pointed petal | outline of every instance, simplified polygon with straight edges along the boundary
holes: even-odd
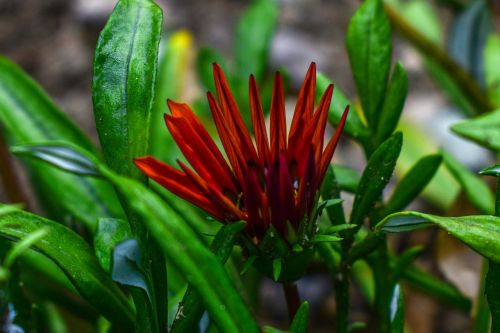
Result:
[[[294,226],[298,222],[295,215],[295,200],[292,179],[289,172],[288,165],[284,152],[280,155],[279,166],[279,179],[281,199],[282,203],[281,205],[285,210],[285,222],[284,220],[285,226],[288,219]]]
[[[255,236],[262,237],[267,229],[268,215],[266,212],[268,208],[265,201],[265,197],[263,193],[258,178],[256,168],[249,168],[245,178],[243,202],[248,216],[248,221],[247,226],[250,232],[251,236]]]
[[[272,158],[274,161],[278,161],[281,152],[286,151],[286,120],[285,107],[284,94],[282,80],[280,73],[278,71],[275,77],[273,89],[273,93],[270,112],[271,116],[270,123],[271,148]]]
[[[204,210],[211,215],[218,219],[223,219],[224,216],[223,211],[219,210],[200,192],[195,184],[182,172],[162,162],[157,160],[150,156],[143,157],[134,159],[134,163],[141,171],[171,192],[180,197],[188,201]]]
[[[309,214],[313,204],[315,188],[314,178],[316,168],[312,149],[306,159],[306,164],[305,171],[302,177],[299,181],[298,194],[297,192],[296,203],[298,218],[301,219],[307,214]]]
[[[268,164],[270,160],[270,152],[267,133],[264,118],[261,100],[259,94],[255,78],[251,74],[249,85],[250,107],[252,119],[253,128],[260,162],[262,167],[266,165],[266,161]]]
[[[246,127],[237,104],[233,96],[228,83],[220,66],[214,63],[213,67],[215,83],[217,94],[224,116],[226,122],[228,122],[229,128],[240,141],[241,149],[243,152],[245,160],[257,162],[258,158],[257,153],[253,144],[249,133]]]
[[[321,165],[318,172],[316,180],[317,186],[321,184],[327,169],[330,163],[339,140],[343,130],[349,111],[349,105],[345,109],[341,119],[336,129],[334,134],[330,140],[323,153],[321,160]]]

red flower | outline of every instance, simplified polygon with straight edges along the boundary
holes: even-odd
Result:
[[[178,160],[180,170],[148,156],[135,159],[135,164],[148,176],[178,196],[198,206],[217,219],[226,222],[245,220],[247,224],[247,233],[256,241],[264,235],[271,224],[286,237],[288,222],[298,231],[299,225],[310,218],[318,198],[317,194],[340,137],[348,112],[348,106],[335,133],[324,148],[324,134],[334,85],[327,88],[316,110],[314,110],[316,69],[312,62],[300,91],[288,137],[286,131],[285,106],[282,80],[278,71],[275,78],[270,114],[270,142],[265,126],[263,111],[255,79],[251,75],[249,86],[251,116],[255,138],[255,146],[245,125],[236,102],[220,67],[214,63],[214,74],[218,100],[209,91],[208,100],[213,117],[227,160],[188,105],[167,100],[171,115],[165,114],[166,125],[192,168]]]

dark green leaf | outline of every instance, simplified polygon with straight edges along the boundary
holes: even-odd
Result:
[[[490,166],[483,169],[478,174],[485,175],[500,177],[500,164],[498,164],[496,165]]]
[[[344,128],[344,132],[355,139],[363,141],[367,139],[370,133],[369,129],[365,127],[353,105],[336,84],[334,91],[331,105],[329,111],[329,121],[333,126],[337,126],[339,123],[346,106],[351,105],[349,116],[347,118]],[[316,98],[318,102],[322,95],[332,81],[321,73],[317,73],[316,84]]]
[[[301,304],[301,305],[297,311],[293,320],[290,327],[290,332],[295,333],[305,333],[308,331],[309,317],[309,303],[306,301]]]
[[[392,134],[396,128],[403,110],[404,104],[408,90],[408,78],[405,70],[401,63],[397,63],[391,78],[379,118],[378,127],[376,131],[376,138],[377,142],[382,142]]]
[[[367,0],[361,5],[352,18],[347,31],[346,44],[354,77],[363,109],[370,128],[376,129],[378,124],[379,116],[379,112],[383,103],[390,69],[392,44],[391,39],[391,31],[389,21],[384,10],[382,0]]]
[[[202,302],[201,302],[199,294],[195,292],[192,286],[189,286],[183,298],[178,310],[170,332],[177,333],[183,332],[188,333],[197,331],[199,322],[204,312],[204,307]],[[211,247],[212,251],[217,257],[223,265],[229,258],[233,249],[234,245],[245,226],[245,222],[237,222],[222,227],[217,234],[214,239]]]
[[[473,141],[485,147],[496,151],[500,151],[500,133],[498,129],[500,125],[500,109],[489,112],[484,115],[468,120],[456,124],[451,127],[451,130],[457,134],[463,137]]]
[[[30,79],[21,69],[4,57],[0,57],[0,121],[5,132],[3,132],[10,146],[37,142],[58,141],[69,142],[96,154],[96,150],[89,140],[53,103],[37,84]],[[99,217],[112,216],[122,216],[121,209],[113,190],[110,185],[96,179],[85,179],[65,173],[37,162],[26,163],[32,182],[37,192],[38,198],[52,219],[59,221],[66,221],[75,219],[83,222],[90,231],[94,231],[96,222]]]
[[[320,190],[321,196],[323,200],[329,200],[331,199],[336,200],[340,200],[340,189],[332,164],[328,168]],[[328,217],[331,223],[335,225],[339,224],[342,225],[346,222],[342,204],[325,207]]]
[[[390,326],[391,324],[390,333],[404,333],[404,301],[403,292],[399,284],[395,284],[391,298],[390,309]]]
[[[96,125],[106,161],[112,169],[122,174],[137,177],[143,177],[139,170],[132,164],[132,159],[146,154],[148,150],[150,115],[154,97],[158,50],[162,23],[162,13],[160,8],[151,0],[121,0],[115,8],[99,37],[94,56],[92,90]]]
[[[44,239],[32,245],[33,249],[37,250],[56,263],[66,275],[80,294],[84,298],[112,322],[119,326],[126,328],[133,326],[134,314],[127,299],[118,287],[101,268],[94,255],[92,250],[81,237],[71,230],[60,224],[26,212],[16,212],[0,216],[0,235],[8,239],[19,240],[36,231],[42,229],[47,230]]]
[[[140,288],[147,294],[149,299],[151,300],[151,295],[147,280],[143,273],[143,261],[140,248],[136,239],[128,239],[119,244],[114,248],[113,255],[112,276],[113,280],[123,285]]]
[[[445,151],[442,151],[443,161],[446,166],[455,178],[460,184],[471,203],[483,214],[490,214],[494,212],[494,198],[492,193],[488,186],[475,175],[454,158],[453,156]]]
[[[402,142],[402,134],[397,132],[379,146],[371,156],[364,171],[355,196],[350,223],[352,224],[361,225],[364,217],[375,203],[381,196],[383,190],[391,178],[397,159],[401,150]]]
[[[488,272],[486,276],[485,287],[485,291],[492,318],[491,332],[498,332],[500,329],[500,264],[490,261],[489,263]]]
[[[402,253],[397,259],[395,264],[391,271],[392,276],[396,283],[398,282],[401,276],[419,255],[423,252],[424,248],[421,246],[413,246]]]
[[[241,81],[246,83],[250,74],[254,74],[256,78],[257,82],[262,82],[268,59],[269,48],[276,26],[279,12],[276,4],[274,0],[254,0],[250,6],[241,18],[238,24],[234,41],[235,45],[235,60],[237,77]]]
[[[413,201],[431,180],[439,167],[442,160],[442,156],[438,154],[434,155],[431,155],[421,158],[405,175],[398,184],[391,197],[388,201],[385,208],[385,215],[402,210]]]
[[[376,228],[385,232],[399,232],[410,231],[430,226],[435,225],[445,230],[450,234],[463,242],[483,256],[496,262],[500,262],[500,217],[496,217],[488,215],[482,215],[455,217],[443,217],[416,212],[402,212],[390,215],[377,224]]]
[[[483,59],[483,52],[487,37],[492,27],[491,22],[491,18],[486,0],[477,0],[471,2],[463,12],[455,18],[448,35],[448,52],[459,64],[470,72],[479,83],[484,84]]]
[[[111,261],[113,250],[117,244],[132,237],[131,234],[130,227],[127,221],[119,219],[109,218],[99,219],[96,232],[94,236],[94,247],[96,256],[104,270],[111,272]]]
[[[312,240],[313,243],[332,242],[338,242],[342,240],[342,238],[337,236],[331,235],[319,234],[315,236],[314,237]]]

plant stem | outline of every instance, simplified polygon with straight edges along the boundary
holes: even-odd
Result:
[[[350,267],[347,262],[347,258],[343,258],[341,263],[339,272],[335,278],[335,289],[336,311],[337,314],[336,319],[336,331],[339,333],[347,333],[349,330],[349,308],[350,304],[349,295],[349,290],[350,286],[349,277]]]
[[[473,77],[450,57],[442,48],[412,27],[410,23],[405,20],[392,6],[385,3],[384,8],[392,24],[406,39],[425,55],[433,60],[445,70],[467,96],[469,100],[475,107],[476,111],[480,114],[495,109],[484,92],[479,86]]]
[[[300,299],[297,286],[295,283],[290,284],[286,283],[283,283],[282,285],[284,292],[287,304],[287,306],[290,322],[292,322],[299,307],[301,302]]]

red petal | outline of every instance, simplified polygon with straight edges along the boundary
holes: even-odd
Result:
[[[321,161],[321,166],[317,175],[316,181],[318,187],[320,185],[323,179],[327,169],[330,163],[339,140],[343,130],[349,111],[349,106],[347,106],[344,111],[341,119],[335,131],[334,135],[333,135],[323,153]]]
[[[286,150],[286,120],[285,107],[284,94],[281,75],[278,71],[275,77],[273,91],[270,114],[271,114],[270,124],[271,148],[272,157],[274,161],[278,161],[280,154]]]
[[[252,161],[257,162],[258,158],[249,133],[246,127],[237,104],[233,96],[223,72],[221,68],[216,64],[213,65],[214,76],[217,93],[218,98],[221,104],[221,108],[224,113],[225,120],[228,124],[229,129],[240,139],[241,149],[247,162]]]
[[[262,167],[266,165],[266,161],[268,164],[270,160],[270,153],[268,140],[263,113],[261,101],[255,79],[253,75],[251,75],[249,84],[250,108],[251,111],[253,128],[257,146],[260,161]]]
[[[279,177],[280,191],[282,203],[281,206],[286,210],[285,212],[286,220],[289,220],[292,224],[297,226],[298,221],[295,215],[295,202],[294,190],[291,176],[289,172],[288,165],[286,158],[284,153],[280,155],[279,166]]]
[[[265,201],[265,196],[258,181],[257,171],[253,168],[249,168],[245,178],[244,191],[244,205],[248,215],[248,221],[247,226],[250,230],[251,235],[259,237],[263,235],[267,229],[267,226],[269,222],[268,209],[267,205]]]
[[[223,211],[219,210],[200,192],[195,184],[182,172],[168,165],[149,156],[134,159],[134,163],[141,171],[171,192],[201,208],[211,215],[219,219],[223,219],[224,215]]]

